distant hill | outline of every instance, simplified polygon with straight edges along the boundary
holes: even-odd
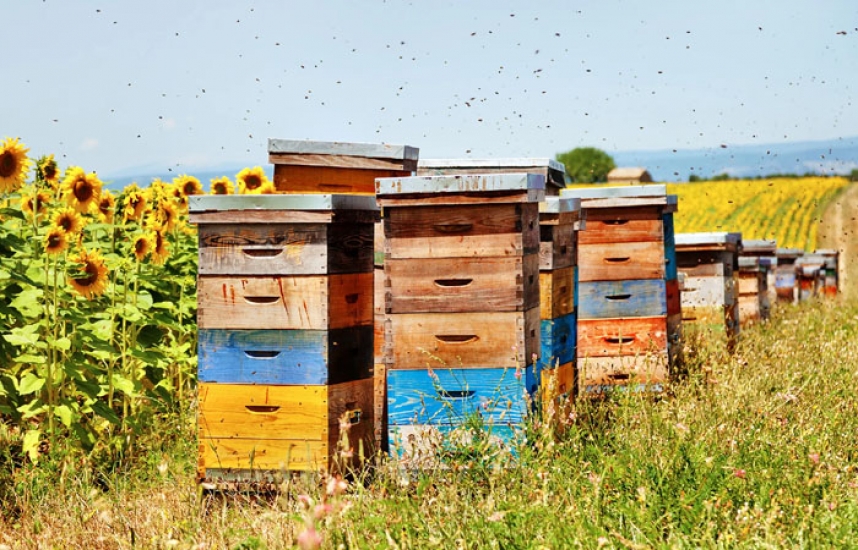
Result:
[[[724,173],[736,178],[750,178],[774,174],[791,174],[802,175],[809,173],[824,175],[847,174],[858,167],[858,136],[831,140],[752,145],[722,145],[714,148],[641,151],[620,151],[611,153],[618,167],[637,166],[647,168],[655,181],[687,181],[691,173],[706,179]]]

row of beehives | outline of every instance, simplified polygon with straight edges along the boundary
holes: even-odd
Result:
[[[415,457],[445,445],[445,435],[476,417],[500,440],[514,438],[546,378],[555,393],[598,392],[614,385],[657,388],[665,382],[680,350],[680,281],[672,218],[677,201],[660,186],[566,190],[557,198],[562,182],[562,166],[547,159],[533,160],[422,163],[431,177],[412,177],[418,152],[408,147],[272,140],[269,147],[278,191],[289,195],[192,198],[192,219],[200,228],[199,304],[200,478],[249,479],[256,473],[323,468],[361,452],[357,443]],[[699,313],[707,298],[724,314],[729,292],[716,297],[699,282],[708,275],[696,264],[685,275],[687,311]],[[720,281],[732,280],[737,262],[723,260]],[[383,225],[375,202],[384,207]],[[717,253],[705,261],[715,265]]]

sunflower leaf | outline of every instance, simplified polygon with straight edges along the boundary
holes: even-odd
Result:
[[[23,354],[14,358],[15,362],[23,364],[44,364],[46,361],[46,357],[42,356],[30,354]]]
[[[54,409],[54,413],[66,427],[70,427],[72,419],[72,410],[66,405],[59,405]]]
[[[41,435],[41,430],[28,430],[23,437],[22,447],[22,451],[25,452],[33,463],[37,463],[38,459],[38,452]]]
[[[20,395],[28,395],[37,392],[44,386],[47,379],[36,376],[34,373],[30,372],[23,376],[19,383],[19,391]]]
[[[129,396],[135,395],[135,386],[134,382],[118,374],[114,373],[112,377],[113,386],[125,394]]]
[[[10,303],[11,307],[15,308],[23,315],[27,317],[35,317],[41,314],[43,307],[41,299],[44,294],[42,290],[37,288],[22,290]]]

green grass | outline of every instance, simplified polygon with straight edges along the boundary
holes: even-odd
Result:
[[[201,495],[194,481],[195,452],[192,410],[147,434],[147,455],[128,458],[120,471],[99,471],[97,464],[75,451],[53,450],[34,469],[15,452],[19,434],[7,426],[0,428],[0,544],[13,548],[293,548],[308,514],[293,495],[306,494],[317,503],[323,500],[334,506],[316,525],[328,548],[846,548],[858,546],[858,304],[820,303],[778,308],[770,323],[745,330],[737,353],[730,357],[716,335],[688,335],[689,373],[661,400],[623,394],[605,402],[578,403],[558,440],[543,438],[537,425],[531,435],[532,446],[519,449],[516,467],[501,461],[475,459],[471,452],[445,469],[408,474],[385,462],[360,477],[343,496],[325,496],[320,480],[296,477],[280,496]]]

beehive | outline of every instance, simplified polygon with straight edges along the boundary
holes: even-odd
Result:
[[[797,258],[803,255],[804,251],[800,249],[778,248],[776,252],[777,258],[777,266],[775,278],[775,286],[778,302],[793,303],[797,300],[797,282],[795,264]]]
[[[839,283],[839,276],[838,272],[839,266],[839,251],[832,249],[819,249],[813,253],[824,258],[824,274],[823,293],[827,296],[834,296],[838,293]]]
[[[684,285],[681,291],[682,317],[683,321],[707,325],[717,331],[725,331],[728,345],[732,350],[739,336],[740,326],[738,291],[739,276],[738,272],[741,247],[741,233],[711,232],[676,234],[676,253],[678,269],[684,274]]]
[[[421,176],[458,175],[472,175],[526,173],[542,175],[545,179],[545,196],[557,196],[565,186],[565,166],[553,158],[500,158],[498,159],[422,159],[418,161],[416,175]]]
[[[423,434],[427,442],[478,417],[493,434],[514,434],[527,410],[525,396],[534,393],[537,383],[533,357],[539,353],[540,305],[539,282],[539,201],[543,199],[544,177],[531,174],[498,174],[490,175],[434,176],[378,179],[376,185],[379,205],[384,208],[385,338],[384,358],[387,369],[389,451],[410,464],[426,442],[413,441]]]
[[[199,476],[201,480],[271,480],[286,470],[326,470],[350,463],[341,444],[345,435],[350,449],[372,450],[373,426],[373,228],[379,213],[373,197],[316,194],[290,195],[191,196],[189,203],[190,219],[199,226],[198,330],[199,428]]]
[[[667,195],[664,184],[647,186],[574,188],[561,191],[561,197],[578,197],[586,219],[585,229],[578,234],[578,338],[577,359],[579,392],[598,393],[615,388],[660,390],[667,381],[671,368],[678,359],[681,335],[680,312],[673,229],[673,213],[676,209],[676,196]]]
[[[798,301],[807,301],[823,293],[826,273],[825,266],[826,259],[823,256],[814,254],[806,254],[797,258],[794,265],[796,270]]]
[[[374,194],[374,178],[408,176],[416,169],[419,149],[405,145],[274,139],[268,139],[269,162],[274,165],[274,184],[279,193],[321,193]]]
[[[776,301],[777,297],[775,286],[775,272],[777,265],[776,242],[772,240],[743,240],[740,255],[740,286],[739,290],[740,308],[740,318],[744,324],[747,319],[754,319],[753,309],[759,308],[759,319],[765,320],[770,317],[772,303]],[[756,284],[759,306],[753,305],[754,300],[752,296],[755,291],[748,287]],[[743,285],[742,280],[746,281]]]

